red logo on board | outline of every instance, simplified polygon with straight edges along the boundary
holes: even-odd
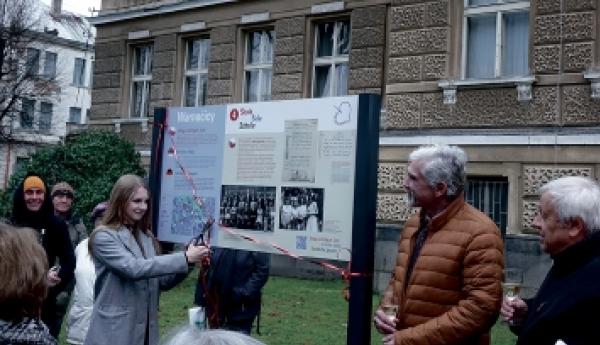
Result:
[[[239,117],[239,111],[235,108],[231,110],[229,116],[232,121],[236,121]]]

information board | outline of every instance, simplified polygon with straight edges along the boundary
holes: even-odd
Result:
[[[192,108],[168,108],[162,146],[159,207],[157,227],[158,238],[163,241],[186,243],[200,232],[204,223],[211,217],[215,220],[210,243],[217,246],[271,252],[276,252],[273,243],[297,255],[325,259],[349,260],[352,238],[357,138],[358,96],[325,98],[223,105]]]

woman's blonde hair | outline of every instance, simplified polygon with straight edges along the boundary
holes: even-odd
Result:
[[[131,201],[136,191],[140,188],[147,189],[142,178],[136,175],[128,174],[120,177],[113,186],[105,213],[102,219],[102,225],[115,229],[119,228],[127,223],[126,213],[126,209],[129,201]],[[151,224],[151,205],[149,200],[147,210],[141,219],[134,224],[129,224],[135,229],[144,232],[150,230]]]
[[[39,242],[39,238],[33,230],[28,228],[17,228],[0,222],[0,280],[2,284],[0,291],[0,320],[19,321],[25,317],[39,317],[41,310],[42,304],[47,294],[47,281],[48,263],[45,251]]]
[[[152,210],[151,198],[149,198],[147,210],[140,220],[132,224],[127,224],[128,220],[126,215],[126,211],[128,204],[132,199],[134,194],[140,188],[144,188],[149,192],[142,178],[136,175],[128,174],[120,177],[115,183],[111,191],[107,207],[101,222],[102,225],[115,230],[118,230],[126,224],[136,237],[136,241],[138,232],[144,233],[153,239],[155,249],[158,255],[159,250],[159,246],[151,231]],[[90,253],[92,253],[93,239],[95,230],[90,237],[89,244]]]

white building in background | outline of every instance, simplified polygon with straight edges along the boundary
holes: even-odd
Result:
[[[24,99],[21,103],[21,116],[15,120],[12,126],[14,141],[0,145],[0,188],[6,188],[10,176],[22,162],[26,160],[39,146],[59,143],[63,140],[71,128],[86,124],[91,104],[92,73],[94,60],[94,51],[95,29],[83,16],[62,10],[62,0],[51,0],[53,5],[49,6],[37,0],[39,22],[35,41],[27,48],[26,55],[27,66],[33,73],[50,78],[55,77],[60,91],[51,97],[41,97],[34,99]]]

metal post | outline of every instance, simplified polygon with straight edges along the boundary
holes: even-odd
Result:
[[[352,240],[352,272],[363,273],[360,277],[351,278],[347,339],[347,345],[369,345],[371,333],[373,276],[375,239],[376,218],[377,176],[379,141],[380,99],[379,95],[369,94],[359,94],[355,176]]]
[[[149,186],[152,198],[152,230],[155,236],[158,228],[158,223],[161,183],[162,159],[164,139],[165,132],[167,132],[165,128],[166,116],[167,113],[166,108],[154,108],[154,116],[151,151],[151,161],[149,175]]]

